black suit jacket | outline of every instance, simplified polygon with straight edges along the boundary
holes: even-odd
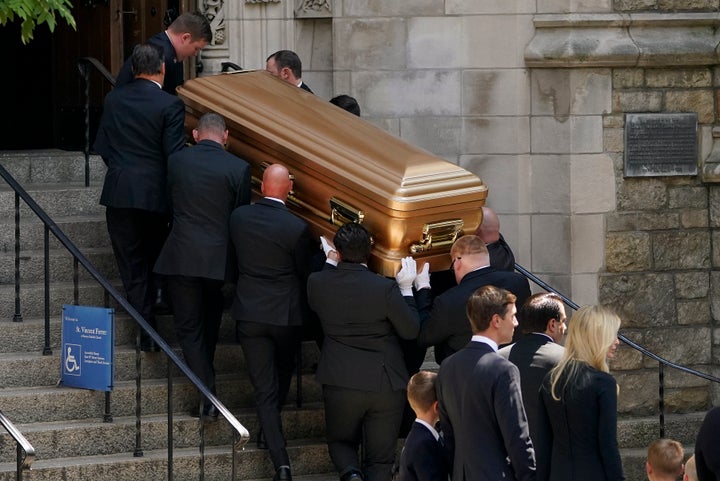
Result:
[[[301,81],[301,83],[299,87],[300,88],[312,94],[314,94],[314,93],[307,84]]]
[[[442,363],[445,358],[465,346],[470,340],[472,336],[471,329],[466,313],[466,305],[468,300],[477,289],[486,285],[492,285],[509,290],[517,297],[516,306],[521,306],[530,294],[529,283],[525,277],[515,272],[497,271],[489,267],[467,273],[461,280],[460,284],[450,289],[435,299],[429,319],[423,323],[418,339],[418,344],[425,347],[434,345],[436,362]]]
[[[407,437],[401,454],[399,466],[399,481],[448,481],[448,467],[446,463],[446,457],[442,446],[426,426],[418,422],[414,422]]]
[[[554,400],[551,395],[550,375],[546,375],[540,394],[542,408],[538,426],[537,443],[549,448],[538,451],[538,479],[544,481],[622,481],[624,478],[617,440],[617,385],[615,380],[610,374],[599,371],[580,361],[579,374],[563,389],[556,389],[560,394],[560,401]],[[563,386],[563,379],[559,379],[559,386]]]
[[[535,456],[529,433],[520,390],[520,380],[517,367],[497,354],[485,343],[472,341],[464,348],[446,359],[440,367],[436,387],[439,403],[440,425],[447,446],[453,453],[453,481],[493,481],[504,480],[535,481]]]
[[[700,481],[720,481],[720,407],[715,407],[707,413],[699,430],[694,449],[698,479]]]
[[[148,39],[147,43],[158,46],[163,50],[165,67],[165,76],[163,84],[163,90],[175,96],[177,86],[182,85],[184,81],[183,63],[177,61],[175,49],[165,31],[163,31]],[[132,82],[134,78],[131,59],[127,58],[116,78],[116,87]]]
[[[210,140],[202,140],[196,146],[184,149],[170,156],[168,170],[168,187],[173,213],[172,229],[155,265],[155,272],[167,275],[178,275],[228,281],[228,265],[230,256],[229,219],[232,211],[241,205],[249,204],[251,195],[250,168],[247,162],[225,151],[222,145]]]
[[[516,343],[499,350],[499,354],[517,366],[520,374],[522,398],[528,421],[530,435],[536,452],[536,457],[540,459],[542,450],[547,447],[536,441],[538,433],[538,426],[539,418],[543,413],[539,410],[544,409],[539,400],[541,386],[547,373],[559,363],[564,353],[564,348],[552,340],[549,336],[538,333],[532,333],[523,337]]]
[[[515,260],[514,255],[510,247],[505,240],[501,233],[499,235],[499,239],[495,242],[486,245],[490,258],[490,266],[497,270],[514,271]]]
[[[178,98],[163,92],[154,82],[144,79],[138,80],[112,90],[105,98],[104,110],[99,125],[94,148],[102,157],[108,168],[106,174],[100,201],[102,205],[119,208],[134,208],[163,213],[168,211],[166,188],[167,162],[169,155],[181,149],[184,143],[184,128],[185,110],[183,102]]]
[[[413,339],[417,336],[420,320],[418,309],[427,308],[430,302],[429,288],[418,292],[418,305],[412,296],[403,297],[394,279],[385,278],[370,271],[365,265],[341,262],[336,269],[328,268],[310,275],[307,287],[310,308],[315,311],[320,319],[325,336],[317,372],[317,380],[322,384],[366,391],[380,391],[385,375],[393,390],[405,389],[408,381],[408,375],[398,338]]]
[[[238,278],[231,313],[234,320],[255,322],[280,326],[300,326],[307,314],[306,293],[306,283],[309,272],[310,259],[318,247],[306,222],[293,214],[281,202],[265,198],[251,205],[242,206],[234,210],[230,219],[230,234],[237,256]]]

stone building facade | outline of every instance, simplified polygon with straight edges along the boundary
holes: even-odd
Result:
[[[242,0],[197,0],[201,9],[212,10],[217,40],[202,53],[207,72],[217,72],[222,61],[229,60],[248,68],[263,68],[266,56],[281,47],[296,50],[304,62],[303,78],[321,98],[346,93],[358,98],[364,118],[404,139],[477,173],[489,187],[488,204],[500,214],[503,232],[521,264],[579,303],[610,303],[623,314],[623,334],[670,360],[719,375],[720,351],[720,270],[720,162],[718,112],[720,84],[719,53],[720,0]],[[630,178],[623,174],[625,114],[635,112],[695,112],[698,119],[698,175]],[[614,364],[621,391],[622,412],[653,413],[657,402],[657,363],[624,348]],[[701,410],[720,403],[720,389],[689,376],[668,372],[668,404],[673,411]]]

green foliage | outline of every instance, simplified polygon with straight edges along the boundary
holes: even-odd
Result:
[[[22,20],[21,29],[21,40],[25,44],[33,38],[33,33],[36,27],[46,22],[51,33],[57,24],[56,14],[63,18],[72,27],[76,30],[76,23],[71,13],[72,4],[70,0],[0,0],[0,26],[3,26],[10,22],[14,21],[16,17]]]

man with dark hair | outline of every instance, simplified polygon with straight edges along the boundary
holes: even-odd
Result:
[[[165,68],[160,48],[150,43],[135,46],[131,60],[136,80],[112,90],[106,97],[94,147],[108,167],[99,204],[106,205],[107,227],[128,301],[151,326],[155,326],[152,307],[155,299],[154,293],[149,285],[153,267],[168,233],[169,209],[166,193],[167,164],[169,155],[183,148],[185,111],[183,101],[162,91]],[[142,337],[142,350],[153,351],[158,349],[148,337]]]
[[[155,45],[162,49],[166,72],[163,90],[175,96],[177,86],[182,85],[184,81],[183,62],[187,58],[195,56],[212,41],[212,32],[208,20],[198,12],[186,12],[177,17],[170,25],[166,31],[158,33],[149,39],[147,43]],[[132,81],[134,77],[131,63],[129,58],[122,67],[117,77],[116,86],[120,86]]]
[[[474,235],[465,235],[456,241],[451,248],[450,255],[452,260],[451,265],[458,285],[435,298],[429,319],[423,323],[418,339],[420,347],[435,346],[435,359],[440,364],[446,357],[464,347],[470,339],[472,335],[465,309],[467,301],[475,290],[482,286],[492,285],[506,289],[516,295],[520,306],[530,294],[529,283],[525,277],[515,272],[497,271],[490,266],[489,253],[482,239]]]
[[[334,245],[340,260],[336,268],[328,268],[310,275],[307,286],[309,306],[318,314],[325,336],[317,372],[318,382],[322,384],[325,409],[326,431],[329,453],[342,481],[390,481],[397,440],[403,413],[408,375],[399,339],[415,339],[419,328],[420,312],[429,305],[429,278],[427,266],[417,275],[415,260],[409,257],[402,260],[402,267],[394,280],[373,274],[367,267],[371,249],[371,237],[361,224],[349,223],[339,228],[334,238]],[[365,458],[361,463],[357,450],[362,443]],[[413,282],[417,290],[413,296]]]
[[[238,279],[231,314],[236,321],[236,327],[251,382],[255,391],[256,408],[263,440],[258,434],[258,447],[268,447],[276,472],[273,480],[291,480],[289,458],[283,433],[280,412],[287,397],[301,335],[303,320],[307,316],[306,285],[310,269],[310,260],[318,248],[307,223],[288,210],[284,203],[294,186],[287,168],[279,164],[272,164],[264,170],[261,188],[264,198],[251,205],[238,207],[231,215],[230,224],[231,237],[237,254]]]
[[[361,113],[359,105],[355,98],[348,95],[343,94],[331,98],[329,102],[359,117],[361,116]]]
[[[563,338],[567,329],[565,309],[562,299],[554,293],[539,293],[528,298],[522,306],[518,316],[523,327],[525,335],[518,342],[499,350],[499,354],[517,366],[520,374],[522,396],[527,417],[531,439],[538,440],[538,425],[543,407],[540,403],[538,393],[546,374],[561,361],[564,351],[562,344]],[[536,453],[548,447],[534,442]]]
[[[502,480],[535,481],[535,456],[527,425],[520,389],[520,379],[517,367],[497,354],[498,345],[509,342],[517,325],[515,301],[516,297],[508,291],[489,285],[477,289],[467,302],[467,313],[473,333],[471,343],[445,360],[440,367],[437,380],[437,392],[439,404],[440,426],[453,459],[452,480],[495,481]]]
[[[168,276],[168,287],[174,309],[175,329],[187,364],[211,391],[215,394],[215,374],[213,362],[224,302],[222,288],[225,280],[232,280],[230,274],[234,258],[230,255],[229,218],[235,208],[249,203],[251,197],[250,164],[224,150],[228,135],[223,117],[214,113],[207,113],[201,116],[192,134],[197,146],[184,149],[170,156],[168,163],[168,188],[173,214],[172,229],[155,265],[155,272]],[[210,419],[217,418],[217,410],[206,400],[202,415]]]
[[[279,50],[269,56],[266,60],[266,71],[288,83],[303,89],[310,93],[314,93],[302,80],[302,64],[300,59],[295,52],[288,50]]]

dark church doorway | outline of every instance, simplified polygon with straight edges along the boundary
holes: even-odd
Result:
[[[10,48],[0,82],[4,100],[0,114],[0,150],[59,148],[71,150],[83,150],[85,143],[85,83],[79,72],[77,64],[80,57],[95,57],[115,76],[134,45],[162,30],[176,17],[181,8],[181,0],[82,0],[73,4],[72,12],[77,24],[77,30],[73,30],[60,18],[54,32],[50,33],[46,25],[36,27],[33,39],[26,46],[21,42],[19,22],[0,28],[0,43]],[[90,76],[90,129],[92,141],[102,107],[103,98],[112,87],[98,72],[93,71]]]

